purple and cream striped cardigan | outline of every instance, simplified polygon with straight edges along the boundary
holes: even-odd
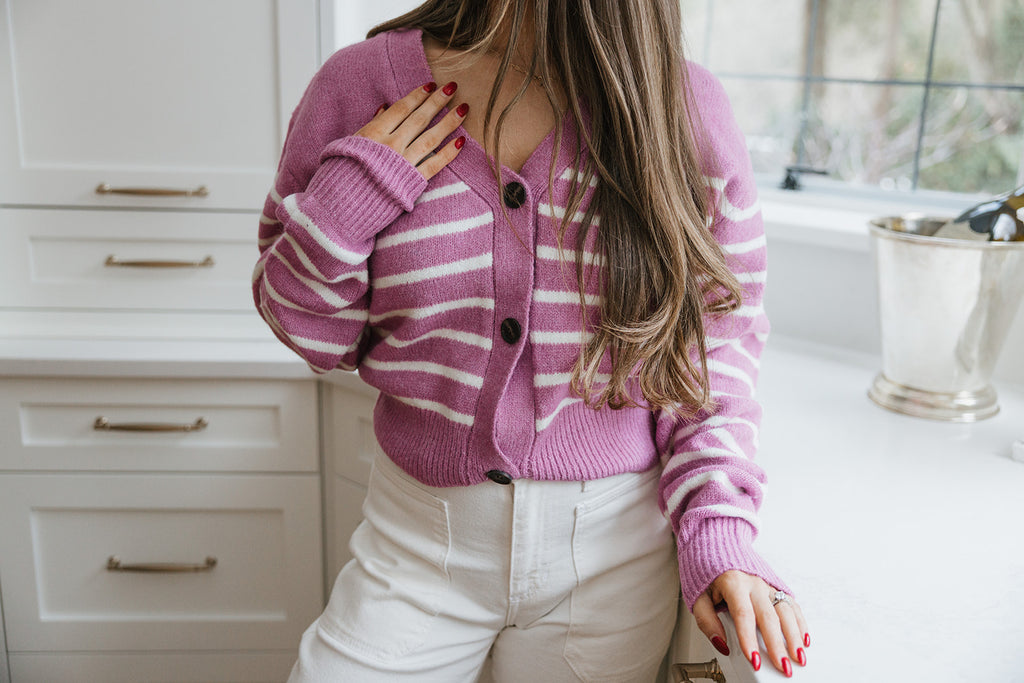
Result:
[[[428,182],[406,159],[382,144],[353,135],[383,103],[391,103],[432,78],[418,29],[386,33],[336,52],[316,74],[291,119],[279,169],[260,221],[258,261],[253,282],[257,309],[279,338],[319,372],[357,369],[362,379],[380,391],[373,418],[380,447],[403,469],[429,486],[476,485],[495,469],[518,479],[586,480],[663,465],[660,500],[676,534],[684,598],[689,608],[717,575],[731,568],[758,575],[776,587],[784,586],[752,548],[765,474],[753,463],[761,409],[754,397],[759,359],[769,328],[762,306],[766,244],[748,157],[721,84],[699,66],[689,66],[691,86],[711,149],[704,150],[706,184],[718,211],[713,231],[747,294],[742,308],[707,325],[711,378],[718,410],[697,420],[683,420],[642,408],[593,410],[570,390],[569,379],[584,334],[574,268],[575,222],[560,254],[555,240],[569,186],[578,179],[573,162],[575,129],[569,116],[559,150],[549,134],[517,173],[503,168],[504,189],[498,187],[481,146],[470,137],[456,159]],[[592,241],[583,256],[590,269],[605,266]],[[600,291],[585,291],[590,319],[597,315]],[[554,195],[548,195],[549,163],[557,152]]]

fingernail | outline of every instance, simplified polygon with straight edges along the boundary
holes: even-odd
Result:
[[[788,658],[783,657],[781,661],[784,675],[787,677],[792,677],[792,673],[793,673],[791,664]]]
[[[456,149],[461,149],[464,145],[466,140],[465,136],[461,136],[455,140],[454,145]]]
[[[711,642],[718,652],[725,656],[729,656],[730,652],[728,647],[725,641],[719,636],[716,635],[711,637]]]
[[[447,96],[451,96],[456,90],[458,86],[456,82],[452,81],[447,84],[442,88],[442,92]]]
[[[462,103],[456,110],[457,115],[461,117],[465,117],[468,113],[469,107],[468,103]]]
[[[809,633],[805,633],[803,638],[803,642],[805,647],[809,647],[810,645],[810,638]]]
[[[423,88],[427,93],[431,93],[436,90],[437,86],[435,82],[431,81],[423,86]]]
[[[761,658],[759,652],[753,651],[750,656],[751,665],[755,671],[759,671],[761,664]]]
[[[807,662],[806,655],[803,648],[797,648],[797,655],[798,663],[802,666],[806,666]]]
[[[379,114],[385,110],[385,106],[383,105],[381,105],[377,110],[374,115],[375,116],[379,115]]]

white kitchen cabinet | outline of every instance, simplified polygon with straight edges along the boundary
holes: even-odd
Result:
[[[318,64],[317,0],[0,0],[0,150],[0,204],[90,207],[159,207],[166,208],[259,210],[273,176],[290,115]],[[104,184],[116,190],[155,189],[146,195],[98,192]]]
[[[349,539],[362,519],[362,506],[374,456],[380,449],[373,430],[373,409],[378,392],[361,382],[354,373],[331,375],[321,385],[321,409],[325,488],[325,579],[328,587],[332,585],[338,573],[351,556],[348,547]]]
[[[307,380],[187,380],[130,378],[7,378],[0,381],[0,520],[0,582],[11,681],[144,681],[283,680],[292,662],[302,632],[323,608],[322,514],[315,382]]]

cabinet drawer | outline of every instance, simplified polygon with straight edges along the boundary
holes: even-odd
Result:
[[[0,571],[9,651],[14,652],[105,650],[132,651],[278,649],[296,647],[302,632],[319,613],[322,603],[319,482],[317,475],[247,475],[0,475]],[[149,567],[154,571],[124,571]]]
[[[5,249],[0,252],[0,307],[48,309],[104,309],[229,311],[254,310],[250,287],[252,270],[258,255],[256,243],[258,213],[246,214],[173,212],[34,210],[4,210]]]
[[[62,682],[87,683],[227,683],[279,683],[286,680],[298,653],[294,649],[280,652],[249,652],[127,653],[14,653],[11,658],[11,683],[39,683]]]
[[[0,433],[4,442],[0,452],[0,470],[259,471],[296,471],[313,472],[318,471],[316,386],[312,381],[93,379],[40,379],[11,379],[0,382]]]

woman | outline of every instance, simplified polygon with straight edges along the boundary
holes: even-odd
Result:
[[[751,548],[764,474],[752,461],[761,411],[752,394],[768,326],[763,312],[764,238],[748,158],[721,87],[707,72],[683,62],[678,0],[434,0],[373,30],[368,40],[338,51],[315,76],[291,120],[277,176],[264,210],[253,290],[259,311],[278,336],[319,372],[353,368],[380,393],[373,422],[384,455],[375,461],[361,525],[350,542],[354,558],[339,574],[329,604],[303,637],[292,680],[473,681],[487,662],[497,681],[653,681],[673,630],[679,593],[719,652],[739,646],[755,668],[760,668],[759,629],[772,664],[788,676],[810,642],[802,616],[783,583]],[[740,642],[727,643],[715,606],[732,612]]]

